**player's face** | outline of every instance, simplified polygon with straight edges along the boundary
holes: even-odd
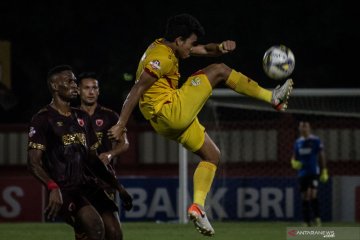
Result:
[[[97,102],[99,94],[99,89],[98,82],[96,79],[90,78],[84,78],[86,79],[82,79],[81,83],[79,85],[79,91],[80,97],[82,104],[89,105],[93,105]]]
[[[177,53],[179,58],[184,59],[190,57],[191,49],[196,45],[197,41],[197,36],[194,34],[193,33],[190,37],[184,40],[180,39],[180,37],[177,41],[178,47]]]
[[[59,97],[63,99],[65,101],[69,101],[77,98],[78,93],[76,81],[76,78],[73,72],[69,70],[66,70],[56,75],[54,79],[54,82],[56,86],[56,91]]]
[[[299,131],[302,136],[306,136],[305,137],[310,135],[311,130],[310,123],[308,122],[300,122],[299,125]]]

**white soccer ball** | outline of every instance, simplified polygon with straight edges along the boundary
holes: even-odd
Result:
[[[263,59],[263,68],[266,74],[269,78],[277,80],[281,80],[291,75],[294,69],[295,65],[295,58],[293,52],[287,47],[283,45],[277,45],[269,48],[265,53]]]

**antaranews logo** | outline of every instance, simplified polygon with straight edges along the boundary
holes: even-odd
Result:
[[[320,227],[286,227],[286,240],[321,240],[325,239],[332,240],[360,240],[360,227],[324,227],[318,228]]]
[[[297,234],[297,230],[293,229],[289,230],[287,233],[288,237],[295,237]]]

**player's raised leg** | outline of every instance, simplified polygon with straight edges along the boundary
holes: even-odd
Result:
[[[240,72],[233,69],[222,63],[220,64],[212,64],[208,66],[202,70],[208,78],[213,88],[221,81],[225,81],[225,84],[231,89],[239,93],[267,102],[273,106],[276,110],[281,111],[285,111],[287,107],[288,103],[288,99],[290,95],[293,88],[293,83],[292,79],[288,79],[282,86],[277,86],[273,91],[266,89],[262,87],[255,81]]]
[[[249,96],[254,97],[258,99],[269,103],[278,111],[285,111],[287,107],[290,94],[293,88],[293,79],[288,79],[282,86],[278,86],[272,91],[265,89],[258,85],[258,83],[241,73],[234,70],[232,70],[228,78],[225,83],[228,87],[239,93]]]

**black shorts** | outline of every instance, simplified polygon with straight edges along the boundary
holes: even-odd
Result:
[[[79,210],[83,207],[91,204],[97,210],[100,215],[105,212],[114,212],[119,210],[119,209],[115,202],[111,197],[105,190],[101,188],[89,187],[88,188],[84,187],[84,188],[78,191],[62,191],[63,203],[62,207],[58,215],[63,218],[66,222],[71,223]]]
[[[302,192],[303,192],[310,188],[313,189],[317,189],[319,184],[319,176],[317,175],[311,175],[307,176],[304,176],[299,178],[300,190]]]

